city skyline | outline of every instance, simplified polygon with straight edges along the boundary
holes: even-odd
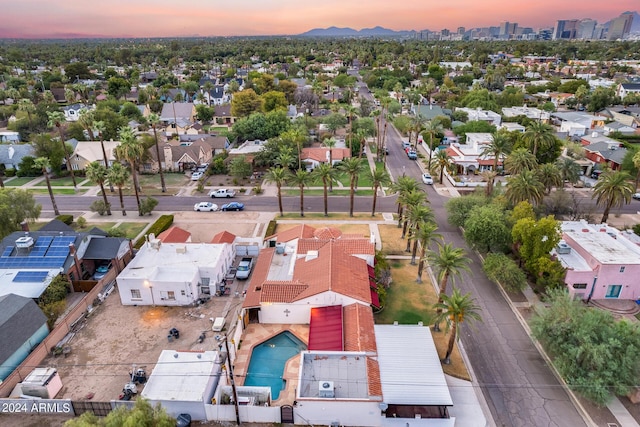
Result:
[[[495,26],[506,21],[534,29],[553,27],[557,20],[581,19],[590,18],[604,23],[627,11],[638,10],[637,0],[612,0],[605,3],[594,0],[559,2],[544,0],[515,5],[506,12],[503,1],[487,0],[481,3],[469,0],[453,0],[437,5],[427,4],[418,0],[409,0],[393,5],[391,11],[387,1],[371,0],[364,5],[353,0],[326,0],[322,3],[307,3],[289,0],[262,2],[255,0],[238,0],[225,6],[194,0],[183,0],[178,8],[167,0],[111,1],[107,3],[86,2],[79,0],[23,0],[16,2],[0,0],[4,18],[0,38],[80,38],[228,36],[289,35],[300,34],[315,28],[344,27],[359,29],[380,26],[394,30],[455,30],[459,27],[473,28]]]

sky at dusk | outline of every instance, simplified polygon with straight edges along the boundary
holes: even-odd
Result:
[[[639,0],[535,0],[483,0],[447,0],[443,1],[407,0],[402,1],[376,0],[326,0],[320,1],[298,0],[122,0],[97,1],[85,0],[0,0],[0,14],[3,19],[0,28],[0,38],[134,37],[238,36],[243,35],[292,35],[302,33],[314,28],[349,27],[357,30],[379,26],[395,30],[425,30],[438,31],[445,28],[454,30],[461,26],[469,28],[499,25],[503,21],[516,22],[523,27],[551,27],[559,19],[591,18],[603,23],[623,12],[640,10]]]

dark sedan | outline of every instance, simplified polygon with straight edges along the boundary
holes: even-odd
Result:
[[[230,202],[232,203],[224,204],[221,208],[222,211],[240,211],[244,210],[244,204],[239,202]]]

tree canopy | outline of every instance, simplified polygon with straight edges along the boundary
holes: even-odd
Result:
[[[2,188],[0,191],[0,239],[5,237],[13,232],[21,229],[20,224],[24,221],[34,221],[39,217],[41,210],[41,205],[36,204],[35,200],[29,191],[20,189]]]

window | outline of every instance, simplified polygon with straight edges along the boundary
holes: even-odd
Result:
[[[183,290],[181,290],[181,294],[182,296],[186,296],[186,292]]]
[[[620,294],[622,286],[623,285],[609,285],[606,293],[605,298],[618,298]]]
[[[575,283],[571,286],[575,289],[585,289],[587,288],[587,284],[585,283]]]
[[[167,299],[170,300],[175,300],[175,292],[173,291],[167,291]]]
[[[131,289],[131,298],[134,299],[142,299],[141,295],[140,290],[136,289]]]
[[[625,266],[621,266],[620,269],[620,273],[624,273],[625,269]]]
[[[201,280],[202,285],[205,286],[209,286],[210,282],[210,278],[208,277],[202,277]]]

